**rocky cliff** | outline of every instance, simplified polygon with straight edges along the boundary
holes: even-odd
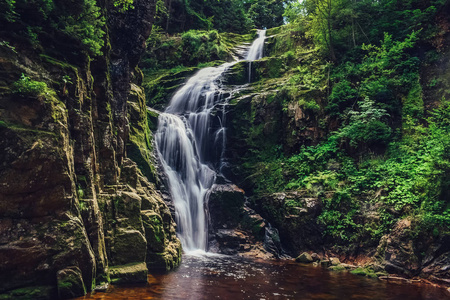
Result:
[[[105,282],[146,282],[148,270],[154,268],[168,270],[179,264],[181,253],[181,246],[175,234],[175,223],[157,188],[158,184],[153,165],[154,155],[144,92],[140,87],[143,75],[136,67],[145,46],[145,41],[150,32],[155,8],[155,1],[137,0],[130,9],[124,10],[108,1],[100,5],[101,16],[105,21],[103,54],[92,58],[85,52],[74,54],[70,48],[79,46],[72,38],[57,31],[40,34],[40,46],[33,48],[6,29],[1,31],[0,58],[0,286],[0,298],[49,299],[80,296]]]

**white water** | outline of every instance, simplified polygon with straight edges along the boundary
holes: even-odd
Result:
[[[262,58],[263,56],[264,44],[266,36],[266,30],[258,30],[258,38],[253,42],[247,55],[246,60],[249,61],[249,82],[251,82],[252,61],[258,60]]]
[[[216,180],[216,170],[221,170],[225,141],[225,106],[226,100],[222,91],[221,76],[234,62],[215,67],[209,67],[201,70],[188,80],[184,86],[176,92],[164,113],[160,114],[155,138],[162,165],[168,178],[169,188],[175,208],[175,217],[178,227],[177,231],[185,252],[206,251],[208,230],[205,207],[205,196]],[[259,31],[259,37],[250,48],[247,60],[261,59],[264,40],[260,37],[265,35],[265,31]]]

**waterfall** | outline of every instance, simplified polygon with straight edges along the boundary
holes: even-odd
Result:
[[[175,208],[175,220],[178,226],[177,232],[182,244],[184,251],[207,250],[207,236],[208,232],[205,205],[205,196],[216,180],[217,173],[222,167],[225,142],[225,106],[227,99],[222,90],[221,75],[236,62],[232,62],[216,67],[210,67],[202,69],[189,79],[184,86],[175,93],[164,113],[160,114],[155,139],[158,152],[164,171],[167,175],[169,188]],[[255,57],[261,58],[264,39],[257,43],[266,32],[260,31],[259,37],[251,46],[246,60],[253,59],[253,54],[250,58],[250,53],[256,52]]]
[[[251,82],[252,61],[261,59],[263,56],[264,45],[266,34],[266,30],[258,30],[258,37],[252,44],[246,57],[246,60],[249,61],[249,82]]]

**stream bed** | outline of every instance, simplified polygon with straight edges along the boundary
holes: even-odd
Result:
[[[149,275],[148,285],[110,286],[107,292],[92,293],[77,299],[190,299],[194,300],[225,299],[237,300],[242,299],[319,299],[324,300],[337,299],[341,300],[350,299],[420,300],[425,299],[435,300],[449,299],[450,294],[445,290],[422,284],[403,284],[391,283],[355,275],[345,272],[330,271],[321,267],[299,264],[288,260],[270,261],[248,259],[234,256],[216,255],[185,255],[179,268],[170,273]]]

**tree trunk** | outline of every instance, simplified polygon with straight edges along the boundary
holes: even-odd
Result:
[[[172,0],[169,0],[168,7],[168,11],[166,25],[165,31],[168,32],[169,25],[170,21],[171,13],[171,8]]]

